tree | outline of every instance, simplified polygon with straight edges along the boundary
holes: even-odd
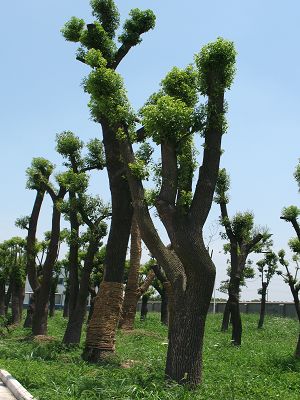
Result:
[[[131,235],[130,258],[130,263],[127,282],[125,291],[121,317],[119,323],[119,327],[126,330],[131,330],[133,329],[137,306],[139,298],[147,291],[153,280],[155,275],[152,269],[149,270],[144,282],[140,283],[140,270],[141,266],[140,263],[142,252],[142,242],[138,225],[136,218],[134,215],[132,220]]]
[[[166,229],[171,243],[171,249],[165,246],[159,236],[149,212],[143,181],[148,175],[144,159],[133,152],[132,145],[134,138],[132,126],[126,121],[120,120],[119,139],[134,206],[143,240],[153,256],[163,268],[172,287],[174,307],[171,311],[169,325],[169,341],[165,373],[167,378],[194,387],[201,382],[203,338],[206,318],[214,285],[215,268],[203,240],[203,227],[211,207],[220,162],[222,134],[226,131],[224,92],[231,87],[235,68],[235,52],[233,43],[220,38],[214,42],[206,45],[196,57],[196,68],[189,66],[185,69],[173,68],[162,82],[160,91],[152,96],[141,111],[141,129],[138,136],[150,137],[161,149],[161,164],[156,168],[159,172],[158,189],[153,197],[158,214]],[[196,166],[193,136],[198,131],[204,139],[202,163],[194,192],[192,182]],[[199,106],[199,93],[208,98],[205,106]]]
[[[68,344],[79,344],[80,342],[82,327],[86,311],[87,299],[88,299],[90,283],[90,276],[94,267],[97,253],[102,243],[101,241],[107,232],[107,225],[104,221],[110,214],[110,207],[104,204],[100,198],[79,194],[77,200],[75,196],[77,203],[76,209],[77,208],[83,220],[88,227],[88,230],[84,236],[87,246],[83,256],[84,264],[80,271],[79,282],[79,289],[75,305],[70,314],[66,330],[63,339],[63,343]]]
[[[264,323],[265,312],[266,300],[266,296],[268,288],[270,281],[274,275],[278,272],[278,256],[273,252],[271,251],[266,253],[264,258],[260,260],[256,263],[258,268],[260,279],[261,277],[261,287],[258,292],[261,296],[261,301],[260,316],[258,324],[258,329],[262,328]]]
[[[241,273],[239,289],[239,297],[243,287],[247,286],[246,285],[246,279],[251,279],[255,277],[255,272],[252,266],[252,261],[248,259],[246,262],[244,267]],[[226,332],[228,330],[230,318],[230,304],[228,300],[227,300],[223,314],[222,324],[221,329],[222,332]],[[230,283],[231,271],[230,260],[227,260],[228,265],[227,270],[228,279],[221,282],[220,286],[218,290],[223,293],[229,294],[229,287]],[[230,249],[228,243],[223,246],[226,254]]]
[[[291,223],[296,233],[297,237],[289,241],[289,245],[294,252],[300,254],[300,226],[298,220],[300,214],[300,210],[297,206],[291,205],[293,206],[286,207],[282,210],[282,214],[280,218],[286,221]],[[291,289],[298,317],[299,319],[299,299],[298,295],[300,287],[292,278],[288,270],[287,273],[287,277],[290,288]],[[299,162],[294,173],[294,176],[297,183],[300,192],[300,162]],[[300,358],[300,332],[296,349],[296,357]],[[286,270],[288,267],[287,263],[283,259],[284,254],[280,254],[279,259],[280,263],[285,266]],[[297,270],[296,273],[295,279],[297,276]]]
[[[92,68],[90,75],[84,81],[84,89],[91,95],[90,106],[92,118],[101,125],[102,129],[107,171],[111,193],[112,217],[109,235],[106,247],[105,269],[104,278],[94,304],[95,310],[88,327],[85,350],[83,355],[84,359],[95,362],[115,350],[115,334],[120,315],[123,298],[123,278],[126,255],[131,226],[132,212],[131,198],[127,180],[124,178],[125,170],[122,162],[117,134],[120,118],[127,118],[128,103],[121,79],[115,71],[130,49],[141,42],[141,35],[154,27],[155,17],[150,10],[142,11],[134,8],[130,13],[130,18],[125,21],[123,31],[118,38],[120,44],[118,48],[115,39],[116,31],[119,26],[120,20],[119,13],[113,0],[91,0],[92,13],[96,20],[92,23],[85,26],[85,22],[81,19],[72,17],[61,31],[66,40],[80,43],[76,58]],[[101,105],[97,99],[101,97]]]
[[[225,169],[220,169],[216,187],[215,202],[220,205],[221,213],[221,222],[225,229],[224,238],[229,240],[230,262],[230,278],[228,290],[229,295],[228,306],[231,315],[232,327],[232,343],[235,345],[241,345],[242,331],[242,322],[240,314],[239,301],[240,284],[248,256],[252,252],[260,252],[263,246],[271,244],[268,241],[271,236],[265,228],[254,228],[254,216],[252,212],[236,213],[231,220],[228,215],[227,206],[229,201],[228,192],[230,185],[230,179]]]

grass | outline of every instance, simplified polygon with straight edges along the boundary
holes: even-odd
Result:
[[[273,317],[267,317],[264,330],[256,330],[257,315],[244,315],[244,326],[243,343],[240,348],[233,348],[230,343],[230,333],[226,334],[219,332],[221,315],[209,316],[207,324],[204,353],[204,382],[198,390],[191,392],[184,388],[164,381],[164,370],[167,334],[166,328],[160,325],[158,314],[150,313],[146,322],[137,321],[135,330],[130,333],[118,332],[117,343],[117,355],[104,365],[90,365],[82,361],[80,356],[82,348],[66,348],[60,344],[66,323],[59,312],[56,317],[49,320],[49,334],[56,339],[52,341],[39,343],[28,338],[29,331],[19,327],[0,340],[0,368],[8,370],[14,376],[39,400],[112,400],[116,399],[131,400],[145,399],[160,400],[186,399],[207,400],[270,400],[275,399],[300,400],[300,362],[292,358],[298,335],[298,324],[296,320]]]

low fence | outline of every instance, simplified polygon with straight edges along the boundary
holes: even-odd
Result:
[[[267,302],[266,305],[266,314],[275,315],[285,317],[297,318],[297,316],[294,303],[290,302]],[[242,313],[250,314],[251,313],[255,314],[259,314],[260,310],[260,302],[240,302],[240,309]],[[161,303],[158,301],[148,301],[148,312],[160,312]],[[225,308],[226,302],[215,302],[215,313],[223,313]],[[209,308],[209,312],[213,313],[214,305],[212,302]],[[138,312],[141,308],[141,304],[139,301],[138,306]]]

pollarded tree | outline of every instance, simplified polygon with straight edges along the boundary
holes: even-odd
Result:
[[[160,218],[169,236],[171,247],[166,247],[161,240],[150,215],[142,180],[148,177],[144,159],[135,156],[132,147],[132,126],[126,121],[120,121],[119,137],[122,156],[124,160],[135,211],[144,243],[157,261],[163,268],[172,287],[174,306],[171,310],[169,324],[169,341],[165,373],[167,378],[194,387],[201,382],[203,338],[206,318],[214,285],[215,268],[203,239],[203,227],[211,207],[220,162],[222,134],[226,131],[224,93],[232,84],[235,68],[235,52],[233,43],[221,38],[205,46],[196,57],[196,68],[189,66],[185,69],[173,68],[162,82],[160,91],[152,96],[141,111],[142,134],[145,138],[150,137],[161,149],[161,162],[159,187],[154,196],[154,202]],[[199,132],[204,139],[202,163],[194,192],[192,182],[196,168],[195,151],[193,143],[193,134]],[[207,103],[203,106],[199,105],[199,93],[207,98]]]
[[[105,269],[104,278],[96,300],[98,309],[108,309],[111,317],[108,322],[102,313],[94,315],[90,322],[87,333],[86,346],[84,353],[84,358],[90,361],[97,361],[107,354],[113,352],[115,347],[115,333],[120,315],[123,297],[123,278],[126,255],[131,226],[132,212],[131,198],[127,180],[124,179],[125,171],[124,166],[121,160],[119,144],[116,133],[120,125],[120,120],[128,119],[132,122],[134,118],[133,113],[128,114],[128,101],[119,76],[115,70],[133,46],[140,44],[142,34],[153,28],[155,24],[155,16],[150,10],[142,11],[138,9],[131,10],[129,19],[125,21],[123,31],[118,38],[120,44],[118,47],[115,38],[120,21],[119,13],[113,0],[90,0],[92,11],[95,21],[85,26],[85,22],[81,19],[73,17],[62,30],[65,39],[72,42],[80,42],[80,47],[77,53],[77,59],[91,67],[92,71],[89,76],[84,82],[85,91],[91,94],[90,108],[93,119],[101,125],[102,129],[107,171],[111,193],[112,217],[106,249]],[[100,96],[101,104],[97,101]]]
[[[290,240],[289,245],[293,251],[299,254],[300,252],[300,227],[299,223],[298,218],[300,214],[300,209],[295,206],[291,206],[284,208],[282,212],[281,219],[291,223],[295,231],[297,238]],[[300,162],[299,162],[294,173],[295,179],[298,185],[299,190],[300,192]],[[292,287],[290,286],[293,295],[296,308],[297,309],[296,302],[299,308],[299,299],[295,301],[297,298],[296,294],[298,295],[295,290],[297,287],[292,290]],[[297,346],[296,351],[296,356],[300,358],[300,332]]]
[[[80,270],[78,294],[76,298],[75,306],[70,314],[63,340],[63,343],[68,344],[79,344],[86,310],[87,301],[89,293],[90,281],[90,276],[95,265],[96,257],[98,251],[102,244],[101,241],[107,232],[107,224],[103,221],[110,216],[110,207],[103,203],[103,201],[98,197],[93,197],[81,194],[79,194],[74,199],[77,203],[76,208],[80,214],[83,221],[88,227],[88,231],[84,234],[86,246],[85,253],[83,257],[83,265]]]
[[[87,148],[88,152],[86,156],[81,155],[84,144],[72,131],[65,131],[57,135],[56,140],[57,145],[56,150],[62,155],[65,160],[64,164],[73,175],[73,179],[77,179],[83,182],[80,192],[84,193],[87,188],[85,181],[87,181],[86,172],[94,170],[103,170],[105,161],[104,160],[103,147],[101,141],[97,139],[93,139],[87,143]],[[79,293],[79,246],[80,248],[79,232],[81,223],[76,195],[74,190],[69,189],[68,194],[68,199],[63,210],[66,217],[70,223],[69,248],[69,253],[68,255],[69,261],[68,265],[69,269],[69,315],[71,316],[76,307],[77,300]]]
[[[259,275],[261,279],[261,287],[258,292],[261,296],[261,301],[260,316],[258,324],[258,329],[262,328],[264,323],[265,312],[266,304],[266,297],[268,288],[270,281],[275,274],[278,273],[278,256],[273,252],[271,251],[266,253],[264,258],[260,260],[256,263],[258,268]]]
[[[285,257],[285,250],[280,250],[278,254],[280,264],[285,267],[285,272],[278,272],[283,277],[284,281],[288,284],[293,297],[295,308],[297,315],[299,323],[300,323],[300,303],[299,298],[300,284],[300,280],[298,275],[299,267],[298,263],[300,250],[300,241],[298,241],[297,246],[297,254],[293,256],[293,259],[296,264],[295,272],[294,274],[290,271],[289,264]],[[295,353],[295,357],[300,358],[300,332],[299,335]],[[291,247],[294,251],[295,242],[294,242]]]
[[[240,280],[239,291],[239,297],[242,290],[242,288],[246,286],[246,279],[253,279],[255,275],[255,272],[252,265],[253,264],[252,260],[247,259],[245,266],[242,271]],[[226,332],[228,330],[230,318],[230,304],[227,300],[223,314],[221,329],[222,332]],[[230,260],[227,260],[228,265],[227,269],[227,273],[228,279],[222,281],[218,290],[223,293],[229,294],[229,287],[230,283],[231,271]],[[228,243],[224,245],[225,253],[230,252],[230,244]]]
[[[231,315],[232,327],[232,343],[235,345],[241,345],[242,329],[242,323],[239,305],[239,299],[240,285],[243,272],[245,268],[248,255],[252,252],[260,252],[264,246],[270,244],[269,239],[271,235],[264,229],[254,227],[254,216],[252,212],[236,213],[231,220],[228,215],[227,206],[229,201],[228,192],[230,185],[230,180],[225,169],[220,169],[216,187],[215,201],[220,205],[221,213],[221,222],[225,229],[226,234],[223,237],[229,240],[230,252],[230,263],[231,267],[228,291],[229,295],[228,306]]]
[[[147,291],[153,280],[155,275],[152,269],[149,270],[144,281],[140,282],[141,263],[140,263],[142,252],[142,242],[140,232],[137,221],[134,215],[132,220],[130,254],[130,261],[128,275],[124,297],[121,316],[119,324],[119,327],[125,330],[131,330],[133,329],[137,306],[139,298]]]

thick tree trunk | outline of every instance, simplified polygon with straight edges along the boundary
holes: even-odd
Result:
[[[161,292],[161,323],[164,325],[168,326],[169,317],[168,304],[168,295],[165,286]]]
[[[223,316],[221,328],[221,332],[224,332],[228,331],[230,319],[230,307],[229,298],[226,303],[225,308],[223,314]]]
[[[112,209],[112,216],[110,230],[106,248],[105,265],[104,278],[99,291],[95,300],[94,311],[88,325],[86,343],[83,358],[88,361],[95,362],[104,358],[115,350],[115,337],[120,315],[123,299],[123,289],[124,269],[133,213],[129,188],[127,180],[124,178],[125,172],[119,149],[119,143],[113,130],[109,128],[108,124],[102,121],[103,140],[105,152],[107,170],[110,184]]]
[[[65,292],[64,305],[63,312],[63,316],[64,318],[68,318],[69,316],[69,288],[67,285]]]
[[[130,259],[130,267],[128,275],[128,279],[125,291],[124,300],[122,310],[122,314],[120,319],[119,328],[127,330],[131,330],[133,329],[137,305],[138,300],[140,296],[138,292],[139,280],[139,275],[140,263],[142,251],[142,246],[141,237],[138,225],[135,216],[133,216],[131,230],[131,236]]]
[[[103,281],[100,286],[99,291],[99,295],[96,296],[94,306],[94,311],[88,325],[86,342],[86,346],[83,355],[83,359],[92,362],[97,362],[104,359],[115,351],[115,333],[118,325],[123,299],[123,290],[124,286],[122,283],[112,282],[107,282]]]
[[[260,329],[263,327],[265,315],[266,304],[266,300],[267,284],[265,283],[263,283],[262,288],[261,297],[262,295],[261,299],[260,316],[258,324],[258,329]]]
[[[22,318],[23,304],[24,299],[25,295],[25,290],[23,285],[13,280],[12,285],[12,295],[11,299],[12,315],[12,324],[16,325],[20,323]]]
[[[70,316],[64,336],[63,341],[64,344],[79,344],[81,339],[82,327],[86,313],[87,305],[87,301],[89,293],[89,289],[90,275],[92,271],[94,259],[99,246],[99,241],[91,241],[89,245],[80,282],[80,287],[75,308]]]
[[[4,316],[5,314],[5,282],[4,280],[0,280],[0,316]]]

